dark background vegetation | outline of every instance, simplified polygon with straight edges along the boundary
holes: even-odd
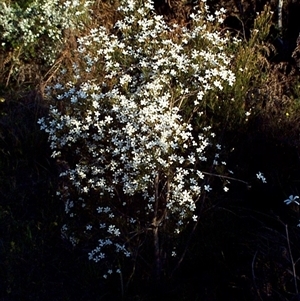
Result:
[[[248,123],[227,128],[221,123],[223,144],[228,146],[228,167],[234,171],[236,177],[249,183],[232,182],[228,194],[212,194],[208,201],[211,205],[204,211],[185,260],[172,279],[164,280],[158,288],[143,279],[142,272],[133,279],[123,300],[273,300],[300,300],[298,292],[300,272],[298,260],[300,256],[300,229],[296,228],[299,213],[297,206],[287,206],[282,203],[289,195],[299,195],[300,182],[299,117],[290,112],[290,118],[283,119],[286,114],[283,99],[288,95],[294,106],[300,101],[296,92],[299,76],[297,57],[292,58],[300,28],[300,2],[284,0],[283,31],[277,29],[277,1],[270,1],[271,8],[274,12],[274,25],[270,30],[268,41],[276,48],[267,57],[271,71],[277,70],[275,87],[281,87],[277,102],[270,104],[270,99],[262,100],[265,96],[259,92],[251,98],[251,102],[262,103],[260,111],[249,119]],[[46,135],[38,129],[37,119],[47,113],[47,102],[43,99],[40,89],[43,83],[40,77],[23,82],[15,81],[7,82],[7,74],[1,66],[0,95],[5,101],[0,103],[0,301],[29,300],[121,300],[121,285],[118,279],[112,279],[104,282],[101,271],[93,263],[88,261],[86,254],[74,249],[60,238],[60,228],[63,222],[63,205],[55,196],[57,185],[58,167],[51,158]],[[262,11],[267,1],[214,1],[207,2],[213,9],[222,6],[228,9],[229,16],[224,24],[235,34],[250,37],[256,13]],[[168,19],[184,23],[188,22],[187,15],[193,4],[184,5],[184,1],[156,1],[156,9]],[[267,184],[262,184],[254,175],[261,170],[267,178]]]

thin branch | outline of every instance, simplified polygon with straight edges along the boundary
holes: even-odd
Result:
[[[281,33],[282,33],[282,14],[283,4],[283,0],[279,0],[278,3],[278,27]]]
[[[290,240],[289,236],[288,225],[283,222],[278,216],[277,219],[281,224],[283,224],[285,226],[285,230],[287,243],[288,247],[289,255],[292,266],[292,271],[294,282],[295,289],[295,293],[298,294],[298,290],[297,279],[298,278],[296,273],[296,269],[295,267],[298,260],[296,262],[294,261],[291,249]]]
[[[206,172],[201,171],[202,174],[203,172],[203,174],[217,177],[226,179],[235,181],[243,183],[247,185],[248,187],[249,185],[249,183],[245,181],[235,178],[227,176],[217,174]]]
[[[193,228],[186,243],[186,245],[184,250],[179,260],[171,273],[171,278],[172,278],[175,272],[180,266],[185,257],[186,254],[190,245],[190,243],[192,239],[194,233],[197,227],[199,220],[199,218],[195,223]]]
[[[159,192],[159,175],[158,173],[155,179],[155,205],[154,209],[153,228],[154,250],[154,252],[156,264],[155,268],[156,268],[155,274],[156,272],[156,281],[159,281],[161,274],[161,254],[159,238],[159,230],[158,232],[159,224],[158,214]]]
[[[192,238],[199,223],[200,219],[199,217],[198,217],[196,222],[195,223],[193,228],[186,243],[185,248],[181,255],[179,260],[174,268],[171,273],[171,278],[172,278],[175,272],[180,266],[185,257],[186,254],[190,245]],[[203,196],[203,200],[201,206],[199,210],[199,216],[201,216],[201,214],[200,214],[203,208],[203,206],[206,196],[204,192]],[[196,203],[198,202],[201,196],[202,195],[199,195],[196,201]]]
[[[255,287],[257,293],[260,299],[263,300],[261,296],[258,288],[256,284],[255,268],[255,263],[258,251],[256,251],[253,258],[251,266],[252,268],[252,273],[253,283]]]
[[[294,261],[291,250],[289,235],[288,226],[289,225],[285,224],[286,237],[288,246],[289,253],[292,266],[293,275],[295,288],[295,293],[298,294],[297,277],[295,266],[296,264]]]

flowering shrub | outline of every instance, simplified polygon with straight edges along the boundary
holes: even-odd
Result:
[[[190,28],[166,24],[163,18],[155,13],[153,3],[149,0],[142,4],[133,0],[121,2],[119,10],[123,17],[116,23],[112,34],[103,27],[92,29],[89,35],[78,39],[78,63],[73,65],[73,77],[65,82],[64,78],[66,70],[62,71],[61,82],[48,89],[48,95],[56,98],[57,102],[50,107],[49,116],[39,120],[40,128],[48,133],[52,156],[64,163],[64,169],[60,175],[62,184],[58,194],[65,203],[65,211],[68,217],[62,229],[63,237],[89,251],[88,257],[92,260],[110,265],[108,275],[115,271],[120,272],[119,265],[121,258],[138,259],[143,245],[152,246],[156,272],[158,278],[164,267],[164,263],[171,255],[176,256],[175,247],[178,236],[190,221],[198,221],[197,205],[205,193],[212,189],[205,177],[204,169],[211,165],[206,151],[214,136],[209,126],[201,127],[204,116],[200,109],[209,92],[234,83],[235,75],[229,70],[230,58],[223,53],[228,39],[213,31],[215,18],[222,22],[222,11],[210,15],[206,5],[191,15],[192,23]],[[218,153],[212,160],[214,165],[219,164]],[[222,146],[216,145],[218,151]]]
[[[25,55],[36,55],[34,47],[39,41],[39,51],[43,56],[45,63],[50,64],[53,62],[63,39],[63,30],[74,28],[80,26],[80,16],[85,16],[92,1],[78,0],[65,1],[57,0],[34,0],[28,1],[23,5],[16,3],[1,1],[0,6],[0,49],[14,48],[19,48],[24,47]],[[43,38],[44,43],[40,43]]]

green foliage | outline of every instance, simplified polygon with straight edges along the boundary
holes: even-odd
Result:
[[[205,102],[208,115],[211,119],[211,124],[222,132],[224,131],[224,124],[228,131],[240,132],[247,130],[249,124],[259,119],[264,119],[269,132],[273,132],[272,136],[277,136],[279,132],[283,133],[290,132],[292,124],[298,124],[299,108],[299,93],[297,81],[300,79],[296,70],[296,75],[287,77],[284,71],[280,71],[277,65],[271,63],[269,58],[273,56],[276,51],[270,40],[270,29],[273,23],[272,17],[274,15],[269,6],[265,6],[263,11],[257,14],[249,39],[244,38],[238,42],[234,37],[224,50],[229,55],[232,57],[232,70],[235,74],[236,78],[234,86],[227,86],[220,92],[213,92]],[[294,127],[292,136],[295,137],[299,131],[298,127]]]

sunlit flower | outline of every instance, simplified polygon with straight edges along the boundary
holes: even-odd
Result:
[[[88,253],[89,259],[98,262],[104,259],[108,262],[114,256],[131,257],[135,252],[135,237],[146,233],[153,226],[176,235],[180,234],[190,220],[198,221],[197,204],[203,191],[209,192],[213,189],[206,183],[204,169],[218,164],[219,152],[214,159],[206,154],[216,136],[210,126],[194,129],[194,118],[205,118],[205,113],[196,111],[205,98],[211,90],[222,90],[224,85],[232,84],[235,78],[230,69],[230,60],[221,49],[228,42],[221,34],[207,31],[210,26],[197,25],[197,21],[216,22],[215,16],[196,13],[192,16],[196,24],[188,28],[177,24],[170,26],[154,10],[153,1],[121,0],[119,10],[123,16],[114,26],[119,35],[112,34],[103,27],[91,30],[89,34],[78,39],[77,64],[73,64],[73,78],[63,85],[58,83],[50,89],[50,95],[63,101],[63,108],[54,106],[50,109],[49,117],[39,119],[40,128],[48,134],[53,156],[68,161],[67,169],[60,174],[65,187],[59,195],[66,205],[65,211],[68,218],[73,217],[64,235],[73,237],[73,232],[83,232],[79,237],[93,239],[88,243],[95,248]],[[74,220],[82,215],[85,224],[80,227],[81,219],[77,219],[78,224],[74,227]],[[186,117],[184,107],[192,107],[192,114]],[[172,33],[180,27],[182,33],[172,38]],[[108,278],[115,266],[103,275]],[[221,151],[221,145],[217,144],[216,148]],[[205,43],[199,43],[199,39],[204,39]],[[86,68],[89,72],[87,81]]]

